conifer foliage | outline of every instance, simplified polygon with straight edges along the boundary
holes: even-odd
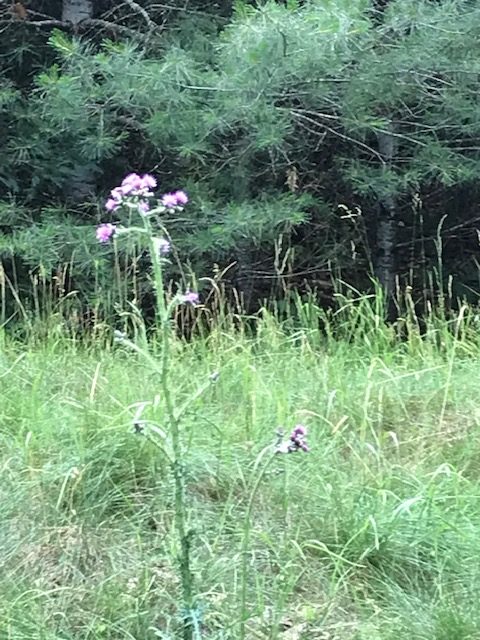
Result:
[[[259,297],[272,290],[270,284],[288,276],[291,285],[307,280],[313,287],[328,269],[340,269],[344,276],[362,286],[372,270],[387,291],[393,291],[396,283],[438,263],[439,239],[443,254],[444,278],[453,273],[466,290],[476,286],[477,215],[476,202],[480,127],[477,87],[480,59],[480,0],[392,0],[383,4],[369,0],[321,0],[185,2],[180,7],[143,0],[116,3],[105,0],[24,1],[5,6],[0,12],[0,120],[4,134],[0,142],[0,250],[6,263],[14,257],[29,270],[40,266],[49,273],[76,253],[77,280],[88,282],[99,248],[88,241],[90,227],[100,219],[108,185],[129,171],[154,171],[161,179],[163,192],[184,183],[195,202],[187,217],[171,221],[173,237],[195,269],[235,263],[240,285]]]

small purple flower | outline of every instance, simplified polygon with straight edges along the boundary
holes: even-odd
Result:
[[[187,194],[182,190],[177,190],[179,191],[174,192],[173,196],[175,196],[176,200],[176,204],[181,206],[187,204],[189,199],[188,198]]]
[[[147,214],[149,212],[150,208],[150,206],[148,202],[144,201],[140,201],[138,204],[138,208],[140,213],[143,215]]]
[[[187,290],[185,294],[180,297],[182,303],[188,303],[194,305],[198,304],[199,300],[199,296],[198,293]]]
[[[141,182],[142,188],[147,189],[153,189],[157,187],[157,181],[153,176],[149,174],[146,174],[141,177]]]
[[[283,431],[279,430],[277,433],[278,440],[275,449],[276,453],[282,454],[285,453],[293,453],[300,450],[307,452],[310,450],[306,441],[307,429],[304,425],[299,424],[294,427],[291,433],[288,440],[284,441],[283,438]]]
[[[171,208],[170,209],[174,208],[177,204],[177,198],[175,194],[173,193],[168,193],[164,194],[161,200],[162,204],[167,208]]]
[[[155,246],[155,251],[160,255],[167,255],[169,252],[171,248],[170,242],[167,240],[163,238],[153,238],[154,248]]]
[[[305,437],[307,434],[307,429],[304,425],[300,424],[297,424],[294,428],[292,432],[291,437],[292,438],[300,436]]]
[[[130,185],[126,185],[118,187],[117,187],[111,190],[110,194],[113,199],[119,203],[121,203],[120,202],[124,196],[129,194],[132,188]]]
[[[131,189],[127,192],[129,192],[133,190],[137,190],[143,188],[143,180],[139,175],[135,173],[131,173],[126,176],[121,183],[121,187],[125,189]]]
[[[307,429],[304,425],[298,424],[294,428],[290,436],[290,448],[292,452],[301,449],[306,452],[308,452],[309,448],[306,442]]]
[[[105,207],[106,210],[110,212],[116,210],[120,204],[119,201],[113,198],[109,198],[106,202]]]
[[[123,195],[141,195],[150,196],[154,194],[149,193],[149,189],[157,187],[157,181],[152,175],[148,174],[141,176],[136,173],[131,173],[124,178],[120,186],[114,191],[118,191]]]
[[[105,243],[109,241],[113,234],[115,233],[116,227],[114,224],[109,223],[105,223],[98,226],[96,230],[96,236],[97,240],[101,243]]]

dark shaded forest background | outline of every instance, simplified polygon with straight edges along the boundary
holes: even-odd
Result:
[[[130,302],[148,305],[149,285],[142,247],[131,245],[99,246],[95,241],[94,225],[115,220],[103,207],[109,191],[131,170],[157,175],[161,192],[182,188],[189,193],[191,205],[167,221],[176,251],[169,274],[173,281],[191,280],[194,273],[207,279],[199,284],[208,293],[212,280],[241,293],[245,309],[255,309],[266,298],[283,299],[289,291],[313,292],[322,305],[329,305],[339,280],[368,292],[375,277],[388,295],[411,288],[414,302],[421,308],[440,297],[477,299],[480,292],[478,182],[480,163],[480,0],[292,0],[268,2],[187,0],[25,0],[0,4],[0,257],[2,266],[3,322],[15,315],[19,300],[26,314],[42,297],[73,298],[83,309],[106,315]]]

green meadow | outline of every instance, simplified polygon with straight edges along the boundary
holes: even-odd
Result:
[[[265,311],[249,322],[227,320],[203,336],[172,342],[174,403],[188,407],[181,427],[194,590],[199,608],[193,638],[226,640],[242,638],[272,640],[466,640],[480,637],[480,480],[480,393],[478,320],[473,309],[464,309],[453,317],[428,317],[421,333],[412,317],[389,327],[377,316],[374,300],[349,301],[328,316],[311,304],[299,305],[293,321]],[[174,529],[174,485],[167,452],[155,443],[168,435],[157,372],[138,356],[106,336],[81,340],[54,328],[40,339],[34,331],[21,340],[2,334],[0,358],[0,564],[0,637],[6,640],[146,640],[178,638],[181,613],[177,539]],[[273,453],[279,427],[287,434],[298,422],[307,426],[310,451],[283,455]],[[200,397],[194,391],[216,371],[220,375]],[[141,430],[132,423],[141,403],[145,403]]]

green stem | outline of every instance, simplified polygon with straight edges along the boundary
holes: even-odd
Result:
[[[153,232],[149,217],[145,216],[143,219],[145,228],[149,239],[149,250],[153,268],[154,276],[154,283],[156,303],[156,313],[157,329],[163,327],[169,320],[167,312],[163,279],[163,275],[161,259],[155,246]]]
[[[176,415],[169,382],[171,329],[169,309],[166,305],[161,259],[156,249],[149,217],[144,217],[144,223],[148,234],[150,245],[150,252],[154,273],[154,282],[156,297],[156,312],[157,328],[161,328],[162,344],[162,352],[160,374],[160,385],[164,396],[166,411],[171,433],[173,454],[172,464],[174,481],[175,525],[180,544],[179,564],[184,612],[183,625],[183,640],[192,640],[193,636],[192,613],[194,607],[193,588],[193,579],[190,566],[190,534],[188,526],[182,443],[178,417]]]
[[[184,473],[183,454],[179,422],[175,414],[174,405],[171,397],[169,381],[169,358],[170,328],[168,319],[163,326],[161,387],[163,392],[167,414],[171,429],[173,456],[173,470],[175,486],[175,522],[180,544],[179,564],[185,613],[183,629],[183,640],[192,640],[193,632],[191,617],[194,604],[192,584],[193,580],[190,565],[190,533],[188,529]]]

